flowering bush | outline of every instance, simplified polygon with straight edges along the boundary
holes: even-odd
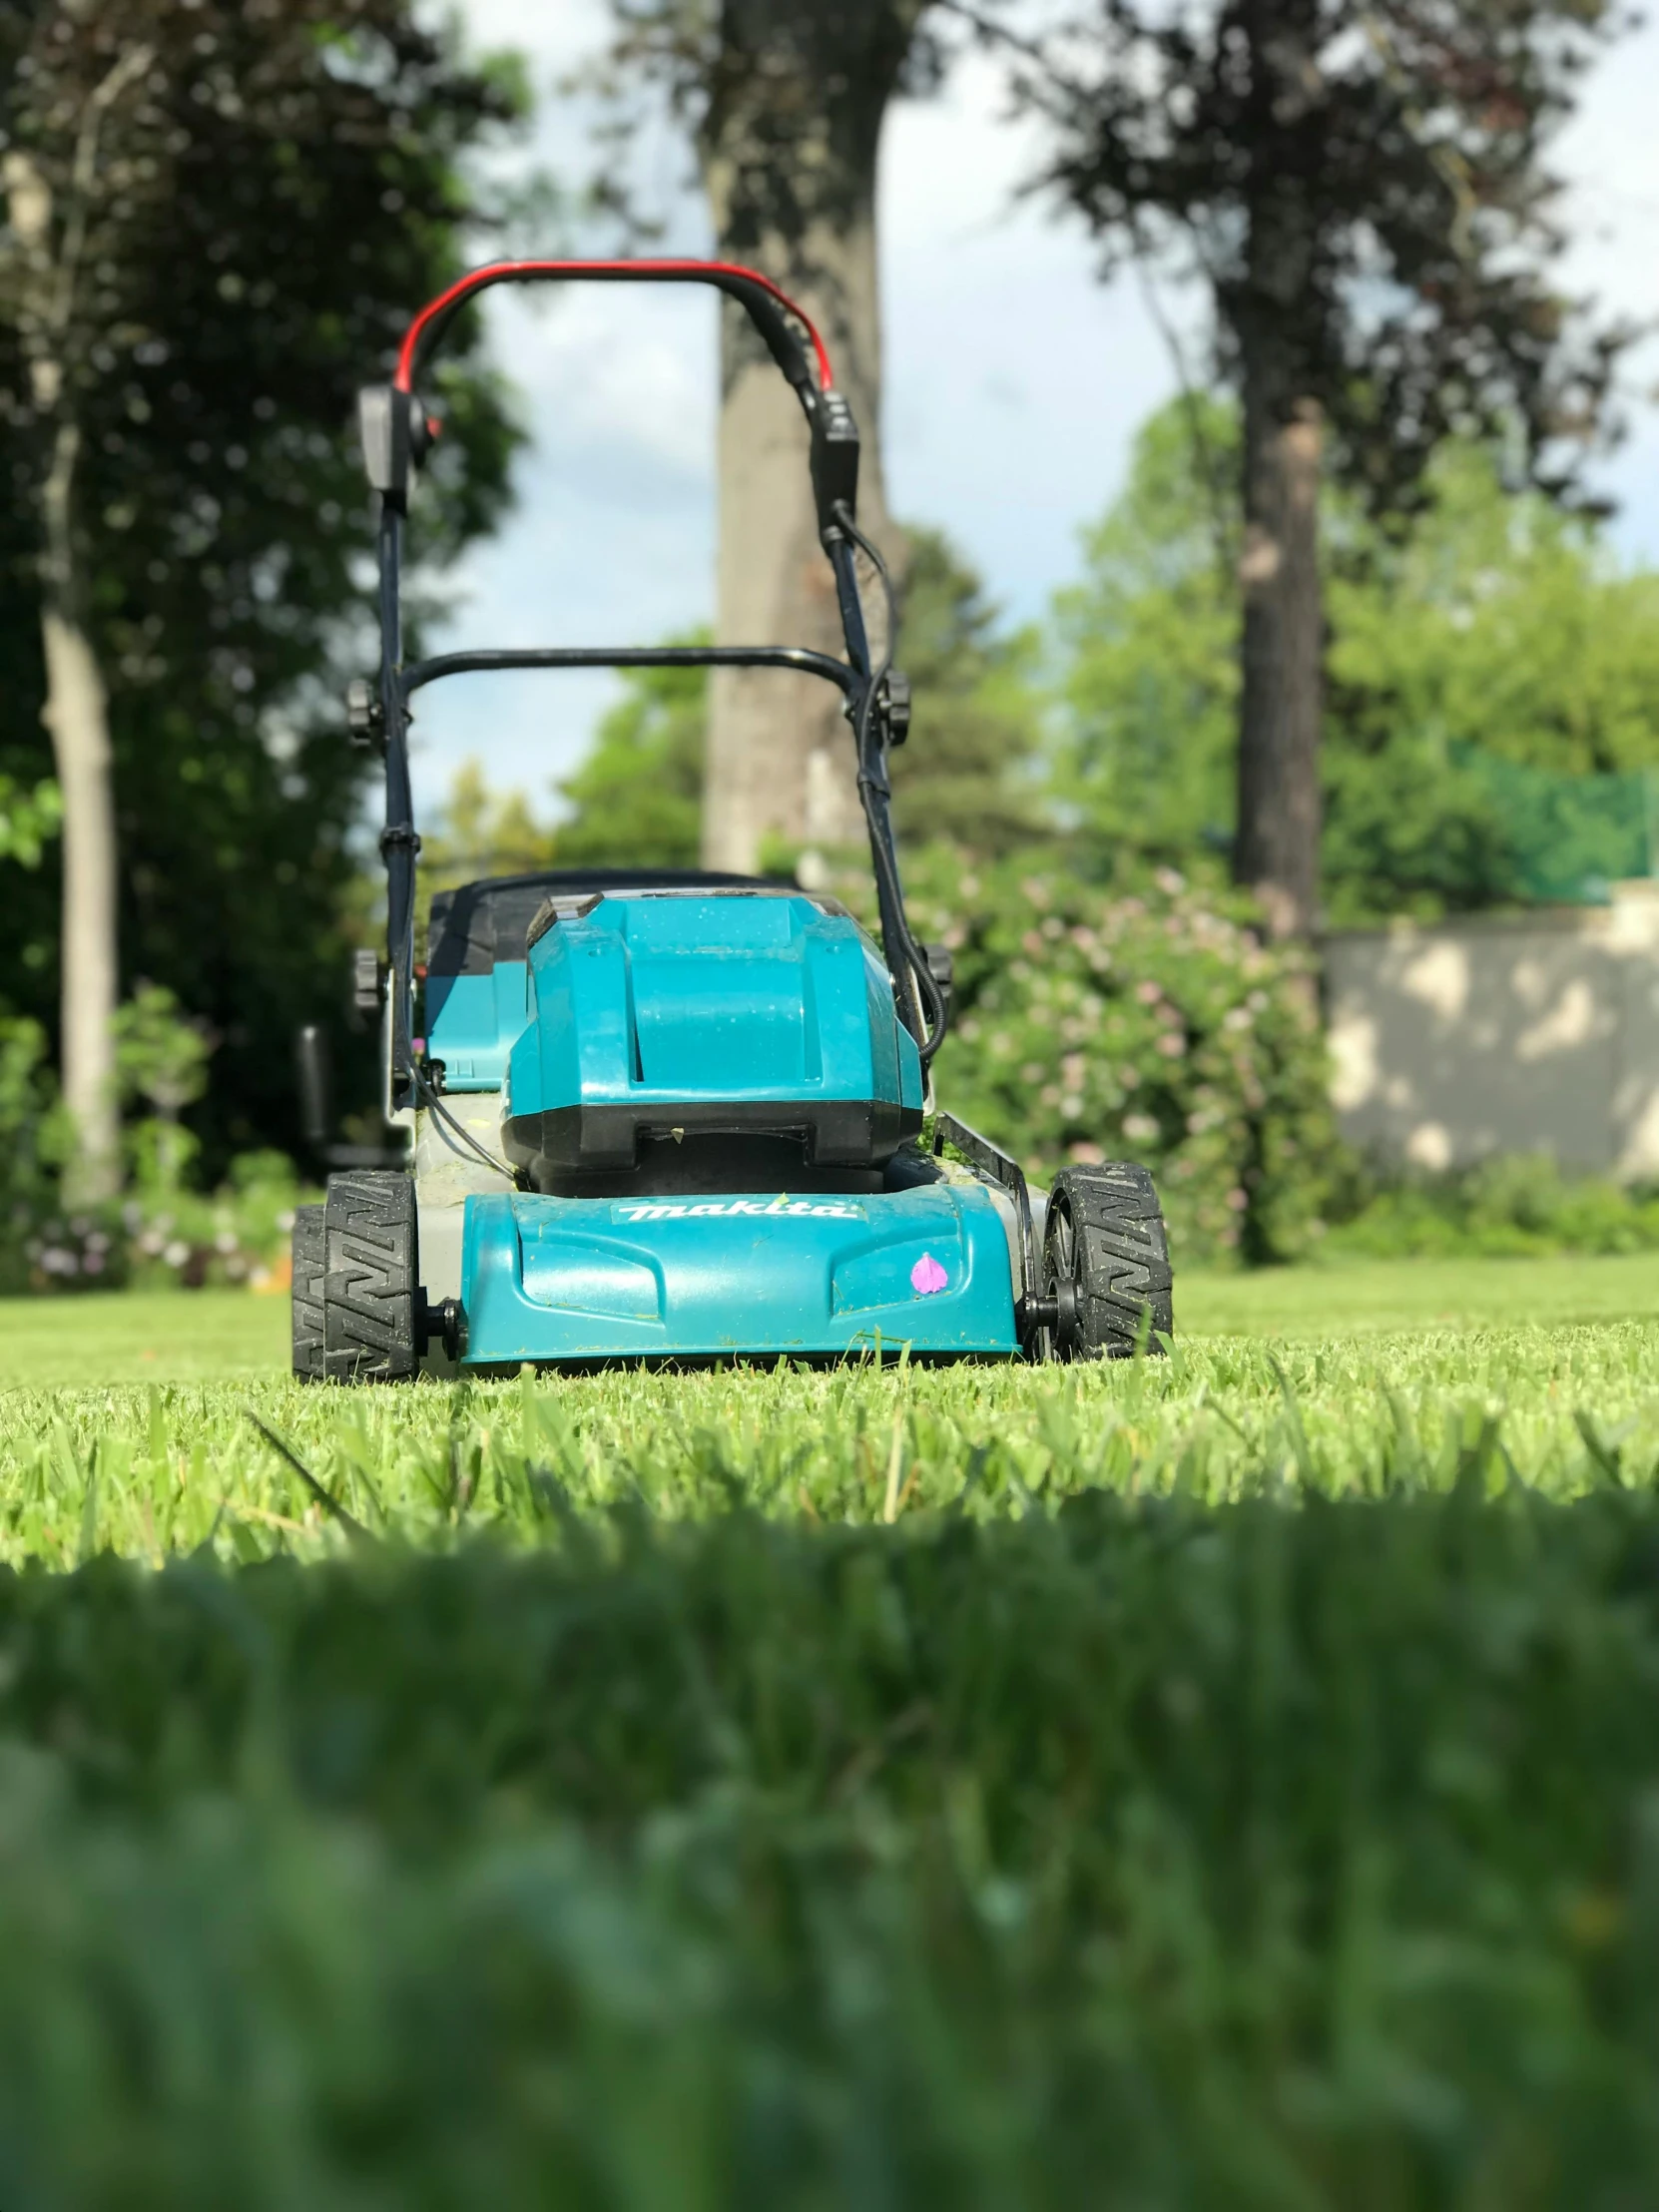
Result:
[[[245,1283],[257,1288],[285,1286],[286,1244],[294,1206],[302,1195],[291,1163],[276,1151],[248,1154],[235,1161],[227,1184],[211,1196],[191,1188],[187,1177],[196,1155],[195,1140],[168,1110],[137,1121],[125,1133],[131,1179],[129,1196],[117,1206],[69,1211],[58,1198],[58,1172],[69,1138],[38,1023],[0,1014],[0,1295],[80,1289]]]
[[[237,1285],[274,1290],[287,1287],[288,1237],[296,1206],[305,1194],[299,1186],[291,1163],[280,1152],[263,1151],[237,1157],[226,1184],[211,1196],[184,1190],[139,1192],[121,1207],[121,1222],[126,1235],[127,1281],[142,1287]]]
[[[1247,901],[1162,868],[1131,890],[1079,881],[1046,853],[981,868],[946,846],[910,854],[905,871],[912,924],[920,938],[949,945],[955,964],[955,1020],[935,1068],[940,1099],[1046,1177],[1063,1165],[1117,1158],[1139,1161],[1155,1172],[1177,1252],[1183,1260],[1285,1260],[1305,1252],[1323,1233],[1322,1210],[1341,1166],[1310,955],[1264,944]]]
[[[210,1196],[182,1187],[139,1187],[117,1207],[69,1213],[58,1207],[47,1186],[33,1210],[13,1209],[9,1236],[0,1240],[0,1286],[8,1293],[128,1287],[148,1288],[244,1285],[258,1289],[286,1288],[286,1240],[301,1193],[291,1163],[276,1152],[240,1156],[225,1187]]]

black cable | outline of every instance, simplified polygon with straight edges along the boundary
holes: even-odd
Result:
[[[836,522],[857,549],[863,552],[881,582],[886,606],[886,626],[882,660],[870,674],[858,704],[855,737],[860,802],[870,833],[872,856],[898,926],[902,950],[911,967],[927,1031],[916,1043],[925,1070],[943,1042],[948,1020],[948,1005],[909,926],[890,838],[890,825],[878,821],[874,801],[880,789],[866,772],[870,720],[875,711],[880,689],[891,668],[897,632],[896,596],[887,567],[875,545],[859,529],[846,502],[840,500],[833,509]]]
[[[417,1063],[414,1069],[414,1081],[417,1091],[423,1094],[426,1106],[453,1135],[485,1165],[507,1177],[516,1187],[517,1176],[509,1165],[489,1153],[449,1111],[442,1103],[439,1095]]]

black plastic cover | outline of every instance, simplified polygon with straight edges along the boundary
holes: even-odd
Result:
[[[525,960],[530,927],[549,899],[613,890],[695,890],[701,888],[780,888],[763,878],[693,869],[636,868],[550,870],[482,880],[433,894],[428,935],[427,972],[438,975],[485,974],[499,961]]]
[[[843,502],[849,513],[855,512],[859,464],[859,433],[849,404],[839,391],[832,389],[819,395],[813,409],[810,460],[812,480],[821,535],[836,527],[833,509]]]

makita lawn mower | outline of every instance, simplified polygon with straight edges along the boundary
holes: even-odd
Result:
[[[379,499],[380,679],[350,689],[352,733],[384,754],[388,957],[359,962],[359,1001],[381,1014],[386,1117],[408,1148],[406,1166],[332,1175],[324,1205],[301,1209],[293,1234],[292,1349],[296,1376],[347,1382],[556,1364],[866,1355],[1092,1358],[1157,1348],[1172,1327],[1168,1245],[1151,1177],[1133,1164],[1068,1169],[1035,1195],[1014,1160],[944,1112],[930,1115],[928,1071],[948,1019],[948,960],[914,941],[906,917],[889,817],[888,750],[905,739],[909,692],[886,654],[872,666],[856,564],[861,553],[892,602],[881,557],[855,523],[858,433],[818,331],[793,302],[756,271],[714,262],[508,263],[477,270],[424,308],[408,327],[393,383],[363,392],[359,416],[368,478]],[[805,410],[820,536],[835,582],[845,658],[788,645],[459,652],[403,663],[398,572],[411,482],[435,431],[414,391],[421,369],[462,303],[501,281],[577,280],[711,284],[743,306]],[[849,723],[877,892],[880,947],[834,899],[787,882],[687,870],[569,870],[482,880],[434,896],[424,964],[414,956],[416,837],[406,750],[410,700],[425,686],[469,671],[717,666],[806,672],[839,689]]]

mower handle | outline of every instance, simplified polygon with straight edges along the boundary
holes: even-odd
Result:
[[[866,680],[844,662],[805,647],[695,647],[470,649],[432,657],[413,663],[398,673],[403,698],[435,681],[455,674],[569,668],[768,668],[805,673],[830,681],[851,698]]]
[[[419,311],[404,334],[392,383],[363,389],[359,402],[363,452],[371,486],[399,510],[406,508],[411,479],[439,426],[427,417],[412,385],[456,313],[475,295],[501,282],[552,280],[703,283],[721,290],[742,304],[801,402],[811,433],[810,464],[821,534],[827,545],[840,530],[833,514],[837,506],[855,507],[859,452],[858,432],[849,404],[835,387],[828,348],[811,317],[768,276],[742,265],[709,260],[639,260],[625,261],[531,260],[487,265],[462,276]]]
[[[413,691],[438,677],[470,670],[567,666],[711,666],[790,668],[829,679],[846,695],[859,733],[859,786],[873,845],[888,864],[877,869],[883,940],[894,976],[908,978],[907,937],[892,851],[882,755],[885,723],[871,712],[871,689],[887,672],[873,670],[852,559],[859,442],[852,410],[834,384],[829,352],[812,319],[770,277],[739,264],[692,260],[576,261],[539,260],[490,264],[461,277],[419,311],[404,334],[392,383],[366,388],[358,401],[363,454],[370,485],[379,495],[377,554],[381,655],[378,698],[359,702],[363,735],[378,736],[385,762],[386,808],[380,846],[387,873],[389,977],[386,1034],[387,1111],[392,1121],[412,1119],[415,866],[420,841],[414,828],[407,743],[408,700]],[[811,473],[821,540],[834,572],[847,660],[795,648],[563,649],[445,654],[404,668],[402,657],[401,596],[402,532],[412,477],[436,432],[412,386],[459,309],[476,294],[501,282],[544,280],[686,282],[710,285],[741,303],[800,400],[811,432]],[[905,991],[902,1016],[920,1043],[927,1029],[912,986]]]
[[[465,275],[421,309],[409,325],[401,347],[394,379],[395,389],[411,393],[416,377],[459,308],[478,293],[500,282],[541,280],[699,282],[721,289],[745,307],[790,383],[805,394],[833,389],[833,376],[828,348],[812,319],[778,284],[758,271],[733,263],[678,258],[606,261],[528,260],[489,264]],[[818,372],[816,387],[802,343],[791,325],[791,317],[807,331]]]

